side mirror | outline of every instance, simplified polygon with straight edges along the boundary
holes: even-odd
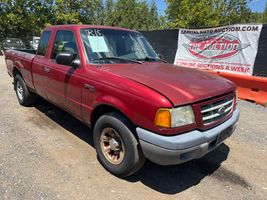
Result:
[[[168,62],[165,60],[163,55],[162,54],[158,54],[159,59],[163,62],[166,63]]]
[[[65,65],[71,66],[76,56],[77,55],[75,55],[71,53],[65,52],[60,52],[62,53],[58,53],[56,57],[56,63],[60,64]]]
[[[162,60],[164,60],[164,56],[162,54],[158,54],[158,57]]]

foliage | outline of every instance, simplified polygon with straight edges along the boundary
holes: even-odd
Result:
[[[251,16],[249,22],[252,23],[267,23],[267,17],[264,21],[264,13],[257,12],[253,12],[252,14],[251,12]]]
[[[43,28],[49,25],[60,24],[94,24],[116,26],[139,30],[149,30],[160,29],[179,28],[183,27],[192,28],[209,27],[239,23],[256,22],[267,22],[267,6],[264,13],[252,13],[248,7],[246,0],[165,0],[167,4],[166,15],[159,15],[155,0],[64,0],[1,0],[0,5],[0,42],[7,37],[19,37],[26,41],[31,40],[31,37],[40,35]]]
[[[165,0],[167,4],[167,8],[166,10],[169,26],[173,28],[183,27],[190,28],[211,27],[216,26],[226,25],[238,23],[244,23],[249,22],[251,16],[251,12],[247,4],[247,0],[200,0],[202,1],[196,0]]]
[[[120,0],[114,1],[110,0],[106,0],[103,9],[104,7],[104,12],[102,16],[104,17],[103,21],[102,21],[104,25],[118,26],[132,29],[143,30],[148,30],[159,29],[160,23],[157,8],[155,1],[154,1],[150,4],[144,1],[130,0]]]
[[[266,2],[264,12],[262,14],[262,19],[263,23],[267,23],[267,4]]]
[[[40,16],[36,16],[35,13],[40,11],[40,7],[42,10],[46,8],[44,7],[43,7],[34,1],[29,0],[27,1],[20,0],[16,1],[11,1],[5,0],[1,2],[0,9],[0,39],[2,39],[6,36],[10,37],[19,35],[19,36],[24,38],[28,36],[28,32],[33,32],[33,35],[34,34],[39,31],[40,28],[38,26],[41,19]],[[33,5],[35,6],[35,10],[29,8]]]
[[[149,4],[144,1],[136,0],[2,0],[0,4],[0,42],[6,37],[19,37],[25,40],[29,40],[32,36],[36,36],[40,35],[41,31],[45,26],[55,24],[93,24],[118,26],[141,30],[149,30],[159,28],[160,22],[155,1]]]

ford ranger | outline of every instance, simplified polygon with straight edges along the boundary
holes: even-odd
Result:
[[[45,28],[42,34],[39,45],[38,50],[6,50],[5,57],[8,73],[14,80],[14,86],[19,104],[28,106],[32,104],[38,95],[71,114],[89,126],[93,131],[93,138],[98,160],[108,171],[118,176],[127,176],[132,174],[142,167],[146,158],[160,165],[173,165],[199,158],[218,147],[222,142],[232,134],[235,129],[240,113],[236,106],[236,87],[231,81],[202,71],[176,66],[163,62],[154,51],[148,42],[139,32],[121,28],[85,25],[59,25]]]

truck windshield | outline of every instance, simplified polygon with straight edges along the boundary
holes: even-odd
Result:
[[[85,29],[81,29],[81,37],[83,42],[84,48],[90,63],[98,64],[125,63],[131,63],[140,61],[153,62],[159,62],[160,60],[156,54],[153,49],[144,37],[139,33],[130,31],[110,29],[87,28]]]

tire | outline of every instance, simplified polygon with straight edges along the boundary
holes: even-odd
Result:
[[[17,98],[19,103],[24,106],[28,106],[32,105],[35,99],[35,94],[29,91],[24,80],[23,79],[20,75],[16,75],[15,78],[14,86],[16,93]]]
[[[139,144],[137,140],[134,135],[134,129],[132,124],[124,116],[119,113],[115,112],[111,112],[100,117],[95,124],[93,136],[95,148],[97,153],[98,160],[106,170],[115,175],[120,177],[124,177],[129,176],[139,170],[143,165],[145,161],[145,158],[142,152]],[[112,137],[108,137],[109,134]],[[113,146],[115,142],[115,147]]]

